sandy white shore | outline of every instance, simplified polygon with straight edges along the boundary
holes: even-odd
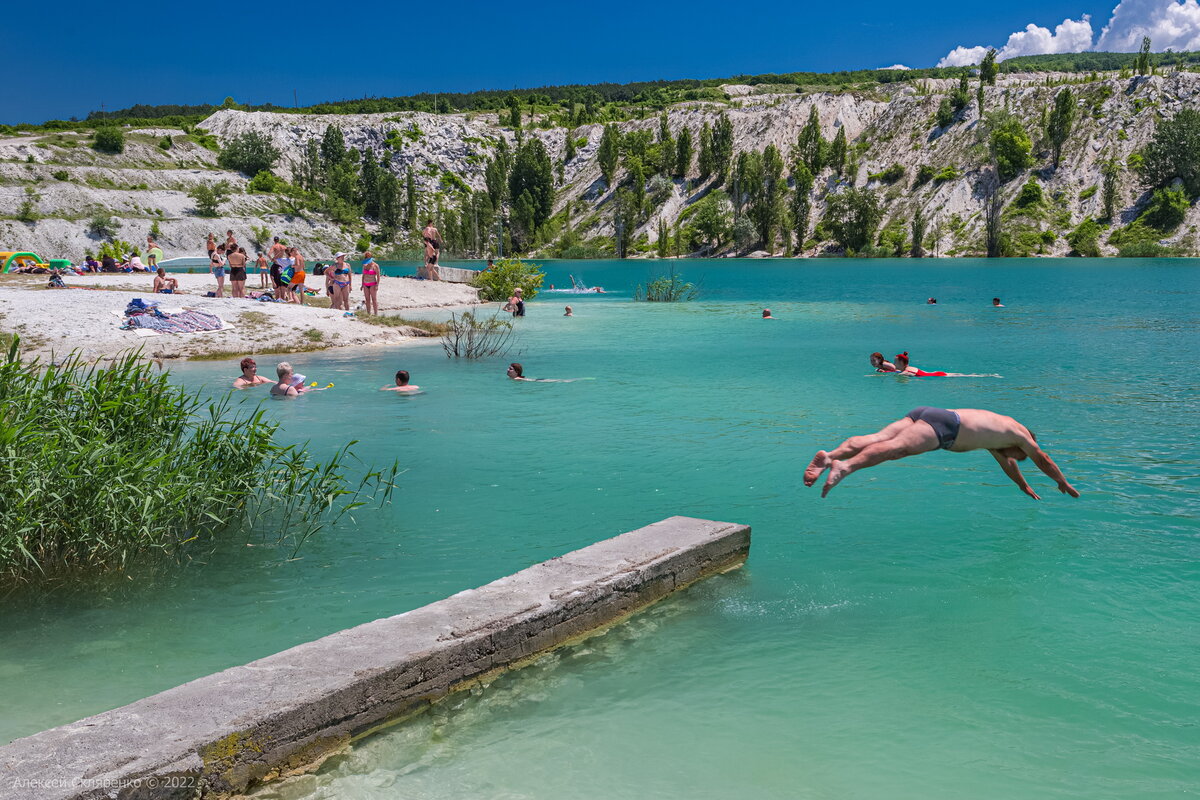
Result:
[[[125,350],[141,348],[147,355],[163,358],[180,358],[227,353],[260,354],[319,350],[335,347],[397,344],[420,341],[424,333],[411,328],[374,325],[363,321],[361,310],[353,318],[328,308],[230,299],[228,282],[224,299],[202,296],[217,287],[211,275],[179,275],[181,295],[151,295],[151,276],[123,274],[117,275],[66,276],[70,289],[46,289],[47,276],[0,275],[0,332],[21,334],[25,356],[51,357],[77,350],[88,359],[109,357]],[[215,314],[233,327],[221,331],[141,337],[133,331],[120,329],[124,309],[134,297],[158,301],[163,309],[190,308]],[[384,277],[379,294],[381,313],[397,315],[408,309],[448,308],[478,304],[477,291],[465,285]],[[352,297],[352,309],[363,299],[357,288]],[[311,288],[321,288],[320,278],[308,281]],[[257,276],[252,276],[246,288],[257,288]]]

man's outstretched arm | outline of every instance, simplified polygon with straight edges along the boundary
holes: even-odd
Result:
[[[1024,446],[1023,448],[1035,465],[1050,478],[1055,481],[1060,492],[1067,494],[1075,498],[1079,497],[1079,493],[1068,481],[1052,459],[1034,443],[1032,447]]]
[[[1027,495],[1036,500],[1040,500],[1040,497],[1028,484],[1020,470],[1014,458],[1006,456],[995,450],[989,450],[1007,476]]]

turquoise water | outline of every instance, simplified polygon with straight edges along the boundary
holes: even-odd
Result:
[[[392,798],[404,797],[1126,798],[1179,797],[1200,786],[1200,596],[1200,465],[1196,454],[1197,382],[1192,356],[1200,342],[1200,274],[1187,262],[682,262],[684,276],[702,281],[703,300],[677,307],[633,304],[628,295],[652,267],[642,264],[550,262],[548,281],[568,286],[567,272],[611,291],[603,296],[542,295],[531,303],[513,356],[480,363],[450,362],[435,345],[292,357],[299,371],[336,389],[267,408],[290,435],[324,453],[353,436],[364,461],[407,466],[393,504],[309,543],[295,562],[268,548],[229,543],[194,563],[80,597],[6,607],[0,621],[0,741],[85,716],[350,625],[409,609],[673,513],[749,523],[755,532],[747,567],[706,582],[619,627],[362,744],[315,775],[268,794],[284,797]],[[930,453],[852,475],[825,500],[799,480],[814,450],[880,427],[918,405],[992,408],[1027,422],[1083,496],[1072,501],[1035,471],[1040,504],[1020,494],[986,454]],[[906,350],[922,369],[1001,374],[1001,378],[909,379],[871,374],[866,354]],[[172,369],[182,382],[220,387],[237,373],[234,364],[183,364]],[[531,377],[596,378],[572,383],[514,383],[503,378],[507,360],[520,360]],[[376,391],[403,367],[426,393],[402,398]],[[758,319],[765,305],[780,319]]]

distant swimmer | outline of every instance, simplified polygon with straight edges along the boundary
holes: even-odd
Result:
[[[1005,307],[1001,302],[1000,297],[994,297],[992,300],[992,306],[997,308],[1001,308]]]
[[[927,299],[926,304],[931,304],[929,305],[937,304],[937,301],[938,302],[936,298],[931,297]]]
[[[381,387],[381,391],[392,391],[405,393],[418,391],[421,387],[409,383],[410,379],[409,373],[404,370],[398,370],[395,376],[395,385],[389,386]]]
[[[241,374],[233,383],[233,388],[238,389],[248,388],[254,386],[272,383],[268,378],[257,374],[256,363],[253,358],[247,357],[240,362]]]
[[[762,314],[762,319],[777,319],[772,316],[771,309],[763,309]]]
[[[870,355],[870,362],[877,372],[898,372],[896,365],[891,362],[886,361],[880,352],[875,352]]]
[[[578,380],[593,380],[593,378],[550,379],[542,378],[531,378],[523,376],[523,367],[521,363],[514,362],[509,365],[506,373],[508,378],[518,381],[531,382],[574,382]]]
[[[830,471],[822,491],[823,498],[849,474],[881,463],[939,449],[962,452],[987,448],[1007,476],[1026,494],[1037,501],[1042,498],[1028,485],[1016,462],[1029,458],[1044,473],[1056,482],[1059,492],[1078,498],[1079,494],[1047,454],[1038,447],[1034,433],[1011,417],[980,409],[949,409],[919,407],[874,434],[851,437],[832,451],[818,451],[805,471],[803,481],[805,486],[812,486],[826,469]]]
[[[573,317],[573,308],[568,304],[565,308],[565,312],[563,316],[568,317]]]
[[[918,368],[909,365],[908,353],[906,351],[894,357],[896,370],[904,374],[919,377],[945,377],[950,375],[950,373],[939,371],[927,372]]]
[[[282,362],[277,365],[278,382],[270,390],[271,396],[286,397],[296,397],[304,391],[303,376],[296,376],[289,362]]]

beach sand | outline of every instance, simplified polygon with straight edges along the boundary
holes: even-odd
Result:
[[[305,352],[345,346],[391,345],[421,341],[427,334],[406,326],[382,326],[363,322],[364,312],[348,318],[338,309],[230,299],[227,281],[224,298],[206,298],[203,293],[216,290],[216,281],[208,274],[177,274],[181,295],[151,295],[152,274],[65,276],[65,283],[78,289],[47,289],[48,275],[0,275],[0,333],[21,335],[24,357],[58,357],[75,350],[89,360],[110,357],[126,350],[141,348],[147,356],[160,358]],[[382,315],[401,315],[406,310],[445,308],[447,319],[451,309],[478,304],[477,290],[464,285],[399,278],[383,278],[378,300]],[[232,329],[210,332],[140,336],[134,331],[121,329],[124,308],[133,298],[158,302],[163,310],[190,308],[218,315]],[[352,310],[363,300],[357,282],[351,297]],[[307,281],[310,288],[323,288],[323,280],[318,276]],[[247,281],[247,291],[258,289],[257,274]]]

